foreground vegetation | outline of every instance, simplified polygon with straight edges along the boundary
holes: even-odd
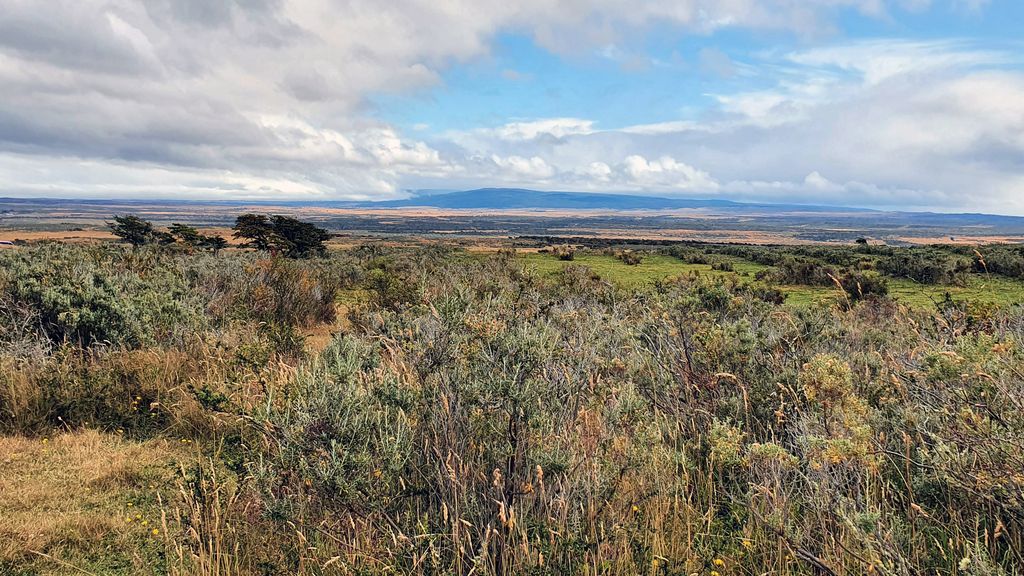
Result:
[[[677,247],[627,255],[595,249],[520,256],[508,251],[478,257],[443,248],[359,248],[301,261],[249,251],[195,252],[174,244],[73,246],[50,244],[0,252],[0,573],[193,574],[1017,574],[1024,563],[1024,313],[1016,296],[1015,248],[982,248],[976,254],[930,249]],[[1004,297],[987,305],[952,297],[905,304],[898,293],[906,281],[948,292],[988,279]],[[831,295],[793,305],[792,287]],[[320,347],[306,337],[326,326],[337,333]]]

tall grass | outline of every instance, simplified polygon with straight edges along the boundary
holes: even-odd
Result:
[[[1024,565],[1024,349],[1024,317],[1019,309],[977,311],[949,304],[927,313],[866,292],[839,305],[783,307],[772,290],[735,279],[688,275],[641,290],[620,289],[575,264],[555,276],[535,277],[505,253],[482,261],[443,251],[365,251],[320,262],[288,264],[236,256],[218,272],[175,260],[185,282],[196,289],[206,318],[192,340],[167,340],[158,346],[55,345],[38,361],[8,353],[5,386],[0,392],[6,426],[29,430],[57,405],[149,434],[192,429],[209,452],[206,464],[182,472],[180,496],[167,504],[164,530],[171,565],[183,574],[1014,574]],[[359,286],[369,297],[349,309],[344,332],[314,356],[294,355],[265,329],[272,322],[297,329],[333,319],[333,289]],[[107,398],[141,397],[169,401],[167,420],[149,430]]]

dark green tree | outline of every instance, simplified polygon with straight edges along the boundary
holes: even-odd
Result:
[[[331,236],[327,231],[312,224],[291,217],[277,215],[269,217],[256,214],[246,214],[238,217],[233,228],[235,237],[248,240],[247,245],[255,249],[280,253],[290,258],[303,258],[326,253],[325,241]]]
[[[174,245],[177,241],[175,237],[170,232],[158,230],[153,232],[152,236],[152,240],[162,246]]]
[[[227,240],[223,237],[219,235],[215,235],[213,236],[201,236],[201,246],[212,251],[216,256],[220,250],[228,246]]]
[[[285,216],[272,216],[271,222],[279,242],[277,247],[287,256],[291,258],[305,258],[315,255],[323,255],[326,251],[325,243],[331,236],[326,230],[309,223]]]
[[[169,233],[179,241],[191,247],[196,247],[202,244],[203,237],[196,228],[184,224],[174,223],[169,227]]]
[[[263,251],[268,251],[275,247],[278,241],[274,228],[267,216],[259,214],[244,214],[237,217],[233,228],[234,232],[233,236],[237,239],[247,239],[247,246]]]
[[[113,234],[136,247],[152,242],[155,238],[155,231],[153,225],[149,222],[134,215],[126,215],[120,216],[114,215],[114,222],[108,222],[107,225]]]

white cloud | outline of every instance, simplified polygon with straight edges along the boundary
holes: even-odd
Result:
[[[431,138],[423,133],[404,134],[366,115],[367,95],[437,87],[444,68],[488,55],[494,38],[503,31],[530,34],[540,46],[562,53],[592,53],[610,45],[623,65],[633,66],[630,40],[654,25],[686,33],[707,33],[724,27],[793,31],[808,38],[821,37],[842,8],[885,19],[893,6],[925,10],[928,0],[685,0],[508,1],[500,0],[221,0],[0,0],[0,194],[149,194],[204,198],[238,196],[392,197],[405,187],[510,184],[607,190],[754,195],[787,188],[797,194],[824,186],[840,202],[844,193],[866,190],[872,202],[896,204],[934,197],[936,205],[1010,207],[1023,213],[1024,80],[1014,55],[975,48],[963,42],[864,42],[753,57],[749,65],[708,49],[702,58],[705,70],[724,76],[771,72],[781,80],[765,89],[717,94],[718,105],[706,115],[609,130],[586,118],[520,119],[493,128]],[[943,0],[942,4],[980,10],[982,0]],[[744,185],[752,182],[787,183],[778,186]]]
[[[631,155],[623,161],[623,171],[630,183],[645,189],[654,189],[667,188],[680,191],[696,190],[702,192],[707,192],[715,189],[718,185],[707,173],[667,156],[649,160],[639,155]]]
[[[493,154],[491,157],[492,162],[509,178],[517,181],[524,178],[534,181],[547,179],[554,175],[555,171],[546,161],[538,156],[527,158],[515,155],[506,157],[501,157]]]
[[[544,137],[561,138],[571,135],[587,134],[592,132],[594,123],[589,120],[574,118],[552,118],[539,120],[509,123],[490,131],[499,138],[506,140],[529,140]]]
[[[538,187],[571,186],[592,190],[647,191],[680,195],[714,194],[749,200],[788,201],[1024,213],[1024,73],[1007,65],[1016,55],[978,50],[962,43],[915,43],[874,41],[767,57],[761,66],[787,69],[775,87],[720,96],[718,109],[701,118],[608,129],[595,124],[554,141],[542,139],[502,140],[491,131],[479,131],[474,140],[461,143],[475,154],[500,146],[507,154],[542,157],[558,170]],[[870,63],[875,54],[898,65]]]

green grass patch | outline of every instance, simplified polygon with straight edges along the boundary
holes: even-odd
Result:
[[[1008,306],[1024,304],[1024,282],[996,275],[979,275],[970,275],[965,286],[925,285],[904,279],[889,279],[889,294],[904,304],[917,307],[934,307],[935,303],[941,301],[948,292],[954,300],[1000,306]]]
[[[540,253],[528,253],[519,255],[527,268],[540,275],[549,276],[559,273],[567,266],[574,265],[585,266],[605,280],[624,287],[637,287],[689,273],[696,272],[713,275],[752,277],[755,273],[767,267],[740,259],[728,257],[720,257],[717,259],[733,263],[734,272],[715,271],[709,264],[689,264],[675,257],[659,254],[645,254],[641,263],[637,265],[629,265],[614,256],[594,253],[577,253],[573,261],[562,261],[552,254]]]
[[[585,266],[605,280],[626,288],[633,288],[651,285],[655,282],[693,272],[719,276],[737,276],[752,280],[756,273],[770,267],[733,257],[717,256],[717,260],[730,262],[733,266],[733,272],[713,270],[711,265],[687,263],[675,257],[659,254],[646,254],[639,265],[631,266],[611,255],[584,252],[577,253],[572,261],[559,260],[555,255],[544,253],[526,253],[519,256],[529,270],[544,276],[555,275],[570,265]],[[902,303],[917,308],[932,308],[948,292],[954,300],[1001,306],[1024,304],[1024,282],[996,275],[970,275],[965,286],[920,284],[908,279],[888,278],[890,296]],[[840,294],[836,288],[828,286],[783,285],[778,287],[787,295],[786,303],[795,306],[804,306],[840,298]]]

